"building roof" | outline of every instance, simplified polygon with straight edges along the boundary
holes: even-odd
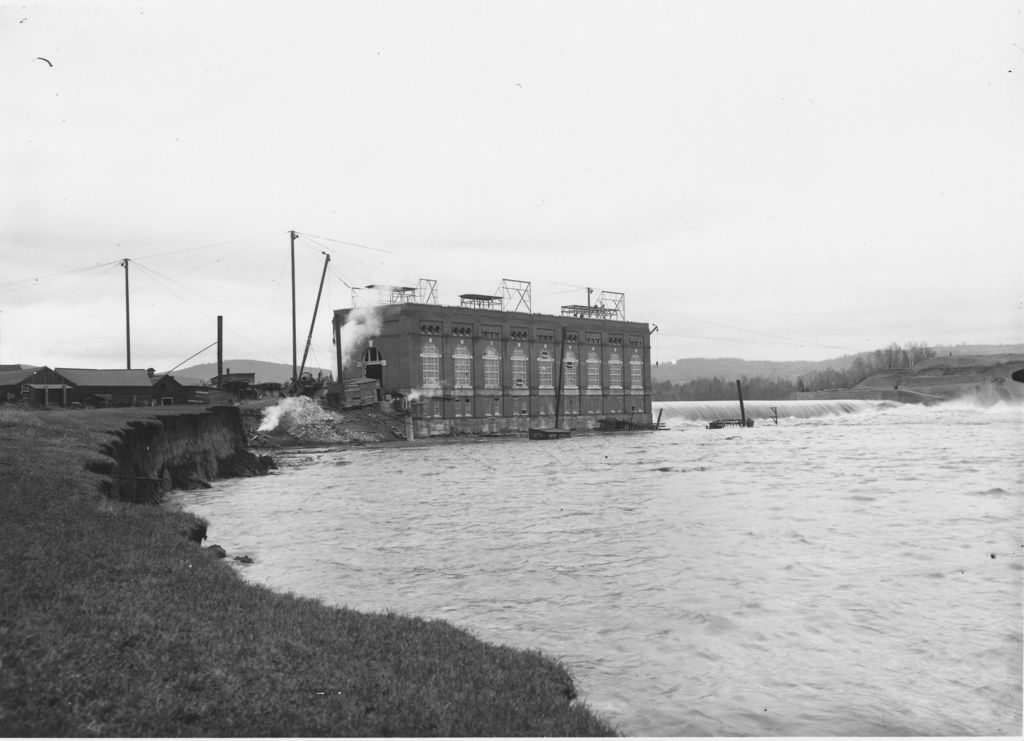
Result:
[[[121,388],[136,387],[143,389],[150,389],[152,385],[151,380],[145,369],[88,369],[58,368],[54,370],[76,386],[89,387],[117,387]]]
[[[12,369],[0,370],[0,386],[8,386],[22,384],[28,378],[35,374],[38,369],[34,368],[29,368],[25,369]]]
[[[184,387],[174,376],[167,374],[162,375],[154,375],[150,380],[152,385],[155,386],[158,384],[167,385],[173,385],[183,389]]]
[[[33,370],[39,368],[39,366],[35,366],[23,364],[0,364],[0,372],[10,371],[27,370]]]

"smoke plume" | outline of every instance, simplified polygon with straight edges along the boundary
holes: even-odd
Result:
[[[371,338],[379,335],[382,325],[378,311],[373,307],[356,307],[349,312],[345,323],[339,331],[342,351],[342,360],[343,368],[349,368],[366,341]]]

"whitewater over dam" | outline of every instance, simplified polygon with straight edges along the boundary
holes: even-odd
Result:
[[[757,420],[767,420],[770,425],[774,415],[780,419],[804,419],[870,412],[880,408],[892,408],[896,404],[886,401],[862,400],[830,400],[766,401],[743,401],[746,417]],[[741,417],[739,401],[717,401],[689,402],[654,402],[653,415],[656,419],[658,414],[662,410],[662,422],[667,424],[704,423],[717,419]]]
[[[738,403],[664,403],[666,431],[585,435],[543,443],[517,438],[447,444],[308,450],[280,459],[281,471],[268,477],[218,483],[214,489],[175,495],[190,509],[210,520],[209,540],[256,562],[238,568],[247,580],[365,611],[391,611],[450,621],[491,642],[541,650],[570,667],[585,701],[628,736],[1018,735],[1021,731],[1024,480],[1020,458],[1024,413],[1021,407],[948,404],[934,407],[848,402],[749,402],[746,409],[759,420],[753,428],[705,429],[707,419],[739,416]],[[779,425],[761,418],[778,406]]]

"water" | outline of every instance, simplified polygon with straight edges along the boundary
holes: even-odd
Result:
[[[176,495],[188,508],[210,520],[210,541],[256,560],[239,570],[255,582],[367,611],[391,611],[448,620],[491,642],[539,649],[567,664],[588,704],[628,735],[1015,735],[1021,732],[1022,615],[1024,560],[1024,409],[948,405],[938,408],[861,404],[851,411],[818,401],[820,417],[780,406],[780,424],[706,431],[693,403],[664,404],[669,431],[540,441],[515,439],[417,447],[361,448],[291,454],[275,476],[222,483],[211,490]]]

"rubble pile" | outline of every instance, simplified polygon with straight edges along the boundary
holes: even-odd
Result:
[[[287,429],[288,434],[297,439],[307,442],[330,443],[372,442],[384,441],[385,436],[377,432],[367,432],[354,430],[341,424],[326,420],[295,425]]]
[[[404,421],[387,410],[375,406],[337,412],[321,407],[311,399],[304,397],[292,397],[282,400],[274,405],[252,410],[250,424],[250,445],[255,447],[278,448],[300,445],[364,444],[404,438]]]

